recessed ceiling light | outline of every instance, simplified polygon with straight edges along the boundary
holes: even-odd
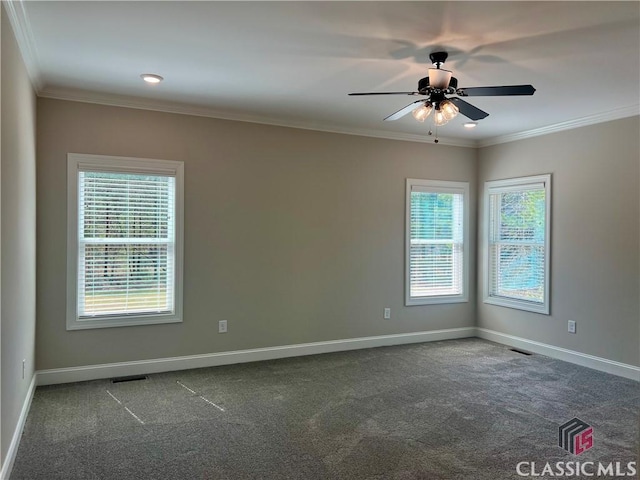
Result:
[[[141,77],[145,82],[152,84],[156,84],[160,83],[163,79],[163,77],[159,75],[153,74],[142,74]]]
[[[477,125],[477,123],[475,122],[467,122],[462,125],[466,128],[469,129],[475,128]]]

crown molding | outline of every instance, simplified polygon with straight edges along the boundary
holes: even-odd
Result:
[[[65,88],[48,87],[38,91],[38,97],[62,100],[138,109],[219,119],[332,133],[423,143],[433,143],[434,137],[407,133],[329,125],[312,122],[298,121],[288,121],[272,117],[241,114],[219,110],[210,107],[177,103],[159,100]],[[469,148],[481,148],[520,140],[639,115],[640,111],[640,103],[576,119],[530,130],[478,140],[443,137],[439,137],[439,145],[454,146]]]
[[[70,89],[48,87],[38,92],[39,97],[104,105],[155,111],[205,117],[218,119],[253,123],[315,131],[406,141],[425,143],[433,143],[433,137],[425,135],[420,135],[371,129],[363,129],[323,124],[301,121],[288,121],[271,117],[258,116],[221,111],[210,107],[183,104],[143,98]],[[455,146],[473,148],[477,147],[477,142],[473,140],[439,137],[439,145]]]
[[[540,136],[558,132],[611,121],[629,117],[640,115],[640,104],[628,106],[559,123],[526,131],[480,140],[476,145],[480,148]]]
[[[23,0],[11,0],[7,1],[3,0],[2,3],[8,16],[9,21],[11,25],[28,74],[34,90],[38,92],[43,88],[42,80],[39,68],[38,55],[35,42],[30,24],[25,8]]]

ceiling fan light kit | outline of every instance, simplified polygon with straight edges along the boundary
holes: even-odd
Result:
[[[394,121],[411,112],[416,121],[423,122],[434,111],[433,120],[436,127],[444,125],[460,113],[473,121],[464,125],[468,128],[472,128],[477,125],[476,121],[486,118],[489,114],[467,102],[459,97],[488,96],[510,96],[533,95],[535,88],[531,85],[491,86],[483,87],[458,88],[458,80],[452,76],[452,72],[441,68],[448,56],[448,52],[434,52],[430,54],[430,58],[435,68],[429,68],[428,76],[419,80],[417,91],[407,92],[366,92],[350,93],[349,96],[383,95],[398,95],[425,96],[425,100],[418,100],[410,104],[385,118],[384,121]],[[449,99],[446,95],[455,95]]]
[[[456,117],[459,112],[459,108],[452,102],[448,100],[443,100],[439,106],[441,111],[445,119],[448,121]]]
[[[416,108],[412,112],[412,114],[415,119],[420,122],[424,122],[427,117],[431,114],[433,107],[429,102],[426,102]]]

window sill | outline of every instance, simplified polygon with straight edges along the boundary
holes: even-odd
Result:
[[[548,303],[542,304],[536,304],[536,303],[500,297],[486,297],[483,303],[499,306],[531,312],[546,315],[550,315],[550,311]]]
[[[125,316],[101,317],[91,318],[80,320],[76,318],[67,318],[67,330],[79,330],[105,328],[133,326],[162,324],[173,323],[181,323],[182,319],[181,315],[174,314],[156,315],[151,314],[149,315]]]
[[[409,298],[405,300],[405,306],[415,306],[437,304],[447,304],[464,303],[468,302],[468,298],[461,296],[436,296],[430,297]]]

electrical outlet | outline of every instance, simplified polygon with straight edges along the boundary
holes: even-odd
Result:
[[[571,333],[575,334],[576,332],[576,322],[572,320],[569,320],[568,323],[568,332]]]
[[[390,319],[391,317],[391,309],[389,308],[384,308],[384,315],[383,313],[384,319]]]
[[[218,332],[221,333],[227,333],[227,320],[222,320],[220,321],[219,322],[219,327]]]
[[[22,364],[22,379],[25,379],[26,360],[27,359],[23,359]]]

